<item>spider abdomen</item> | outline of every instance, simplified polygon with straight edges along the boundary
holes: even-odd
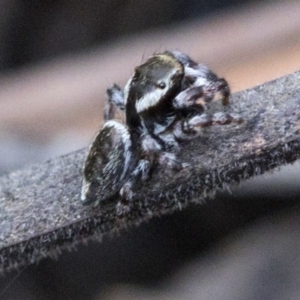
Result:
[[[88,203],[96,199],[105,200],[117,194],[122,187],[132,169],[135,165],[135,160],[133,154],[131,137],[126,127],[118,122],[112,120],[105,123],[103,127],[94,140],[91,146],[86,160],[81,198],[83,202]]]

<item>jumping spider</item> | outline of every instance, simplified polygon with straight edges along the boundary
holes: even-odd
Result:
[[[228,104],[230,89],[225,79],[220,79],[206,67],[193,61],[189,56],[177,51],[167,52],[151,56],[145,63],[137,67],[123,90],[115,84],[107,90],[108,101],[104,114],[105,124],[91,145],[85,162],[81,199],[84,203],[101,202],[110,198],[119,193],[122,199],[117,205],[117,214],[121,215],[129,211],[134,188],[138,182],[146,180],[152,167],[157,163],[171,169],[178,170],[182,169],[184,165],[175,157],[180,149],[180,142],[197,136],[201,131],[202,127],[216,124],[227,124],[233,121],[234,117],[224,112],[209,115],[208,105],[219,91],[224,106]],[[113,120],[116,108],[125,111],[126,125]],[[202,99],[202,104],[197,100]]]

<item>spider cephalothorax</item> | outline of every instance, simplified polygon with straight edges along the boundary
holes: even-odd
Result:
[[[158,163],[172,169],[181,169],[183,164],[176,158],[176,154],[180,149],[180,141],[192,138],[198,135],[202,127],[216,124],[226,124],[232,121],[233,117],[224,113],[214,114],[209,114],[206,103],[212,101],[216,93],[221,92],[223,105],[227,105],[230,92],[227,82],[219,78],[206,67],[195,62],[188,56],[178,51],[167,52],[151,56],[146,62],[135,69],[134,73],[125,86],[124,91],[116,84],[111,88],[107,90],[108,100],[104,115],[106,122],[90,147],[83,171],[83,182],[81,198],[85,203],[105,201],[119,193],[122,199],[117,206],[117,212],[122,215],[130,206],[134,187],[138,181],[145,180],[154,164]],[[115,109],[125,110],[125,125],[113,120]],[[198,99],[204,99],[200,104]]]

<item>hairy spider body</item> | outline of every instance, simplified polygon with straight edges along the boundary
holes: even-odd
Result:
[[[209,115],[205,103],[212,101],[216,93],[221,92],[223,105],[227,105],[230,92],[227,82],[219,78],[203,65],[199,65],[186,55],[177,51],[167,52],[150,57],[146,62],[135,69],[134,73],[125,86],[124,91],[116,84],[111,88],[107,90],[108,102],[104,114],[106,122],[96,137],[90,148],[83,171],[84,175],[81,198],[86,203],[104,201],[120,192],[122,200],[117,205],[117,214],[122,214],[127,211],[136,183],[147,178],[151,168],[157,163],[172,169],[181,169],[183,165],[176,159],[176,154],[180,149],[180,141],[192,138],[198,135],[202,127],[211,125],[215,123],[225,124],[227,120],[234,120],[231,116],[223,113],[216,119],[216,115]],[[125,110],[125,125],[112,120],[116,109]],[[199,98],[203,98],[204,103],[198,103]],[[223,123],[217,120],[224,119]]]
[[[175,59],[170,55],[163,54],[161,55],[156,55],[150,58],[143,64],[135,69],[134,74],[127,85],[128,87],[128,93],[125,89],[125,105],[126,123],[130,131],[142,133],[146,132],[153,138],[158,140],[158,134],[166,129],[174,120],[176,116],[176,110],[173,104],[173,99],[180,93],[182,80],[184,76],[184,70],[182,64]]]
[[[132,151],[132,142],[130,136],[126,127],[115,121],[111,120],[106,122],[101,130],[94,140],[91,146],[85,163],[84,174],[81,198],[85,200],[92,200],[95,196],[99,199],[106,199],[111,197],[117,193],[114,191],[120,191],[126,180],[133,164],[134,153]]]

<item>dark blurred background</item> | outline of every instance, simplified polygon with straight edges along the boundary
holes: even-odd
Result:
[[[248,0],[216,0],[208,1],[204,0],[176,1],[171,0],[157,1],[146,0],[142,1],[135,0],[131,1],[110,0],[98,1],[91,0],[81,1],[77,0],[69,1],[48,1],[7,1],[1,0],[1,48],[0,53],[1,71],[4,71],[55,57],[59,55],[77,53],[107,42],[113,41],[119,38],[148,30],[158,29],[162,27],[206,16],[224,8],[229,9],[252,1]]]
[[[38,163],[53,157],[87,146],[101,125],[105,89],[115,82],[123,85],[130,76],[133,68],[154,52],[170,49],[182,50],[226,78],[235,92],[300,69],[300,1],[230,1],[214,0],[112,1],[78,1],[36,1],[0,0],[0,174],[12,171],[30,163]],[[86,246],[78,246],[77,251],[65,252],[56,260],[46,259],[19,272],[11,272],[0,279],[0,299],[231,299],[299,299],[300,264],[299,223],[299,166],[296,164],[272,175],[261,176],[233,190],[233,194],[220,193],[215,200],[150,222],[112,239],[105,238],[103,243],[91,242]]]

